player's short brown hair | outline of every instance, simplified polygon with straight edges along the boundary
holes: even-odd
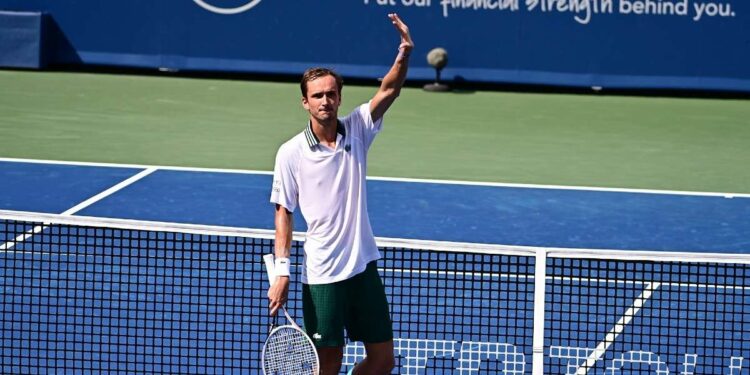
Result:
[[[328,76],[333,76],[336,82],[338,90],[340,96],[343,86],[343,78],[339,74],[332,70],[327,68],[319,67],[314,67],[308,69],[304,72],[302,77],[300,86],[303,97],[307,98],[306,97],[307,93],[307,83],[321,77]]]

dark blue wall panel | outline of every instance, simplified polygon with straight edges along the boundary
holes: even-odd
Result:
[[[46,65],[46,60],[44,52],[45,30],[45,16],[39,12],[7,12],[0,10],[0,67],[40,69]]]
[[[750,91],[750,2],[741,0],[311,0],[301,1],[253,0],[0,0],[0,9],[49,12],[61,34],[54,43],[55,62],[196,70],[208,70],[297,74],[310,65],[331,65],[347,76],[374,78],[383,75],[395,56],[398,39],[385,14],[396,11],[409,23],[417,46],[410,75],[411,79],[430,79],[435,75],[424,59],[428,50],[441,45],[450,52],[450,63],[443,76],[447,79],[463,78],[470,81],[641,88],[711,89]],[[243,11],[228,15],[236,8]]]

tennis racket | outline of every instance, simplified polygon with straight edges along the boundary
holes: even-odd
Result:
[[[263,348],[261,363],[264,375],[318,375],[320,366],[316,348],[311,340],[294,321],[282,305],[282,309],[288,321],[288,325],[276,326],[277,317],[274,317],[274,322],[271,326],[271,330]],[[272,285],[275,280],[273,254],[268,254],[263,256],[270,284]]]

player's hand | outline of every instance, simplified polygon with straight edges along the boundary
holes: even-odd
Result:
[[[392,13],[387,15],[396,29],[399,33],[401,37],[401,43],[399,47],[403,52],[408,54],[414,48],[414,44],[412,40],[410,35],[408,26],[404,23],[396,13]]]
[[[290,281],[289,277],[281,276],[282,277],[277,277],[275,282],[269,289],[268,293],[269,303],[269,310],[271,316],[275,316],[279,309],[286,304],[288,296],[289,285]]]

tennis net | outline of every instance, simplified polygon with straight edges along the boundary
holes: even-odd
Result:
[[[745,374],[750,350],[750,263],[745,255],[704,255],[531,248],[379,239],[383,259],[378,262],[391,306],[397,361],[396,374],[667,374]],[[272,252],[273,235],[270,231],[60,216],[0,211],[0,348],[2,373],[194,373],[198,374],[259,373],[261,349],[271,322],[267,314],[267,283],[261,255]],[[290,292],[289,311],[301,323],[301,285],[297,281]],[[344,368],[362,360],[365,348],[355,342],[345,347]],[[292,263],[301,264],[302,238],[295,235]]]

